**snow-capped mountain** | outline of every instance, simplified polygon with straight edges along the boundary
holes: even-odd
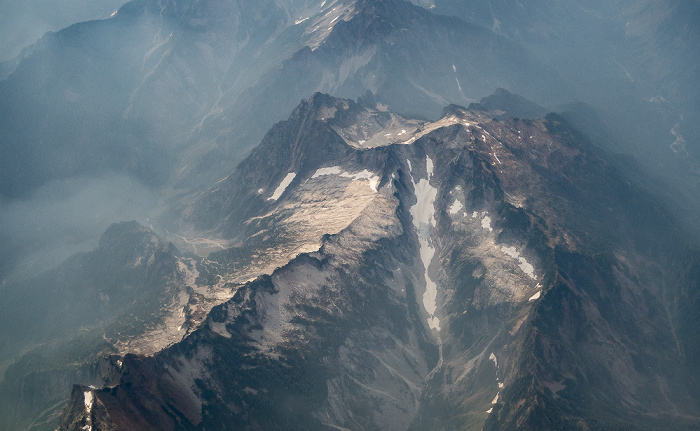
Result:
[[[46,36],[0,70],[0,428],[21,430],[134,429],[700,429],[700,341],[695,333],[699,322],[698,177],[698,28],[695,2],[628,0],[582,2],[371,0],[131,0],[106,20],[79,23]],[[64,244],[86,251],[50,268],[29,252]],[[79,233],[84,224],[103,236]],[[62,219],[77,229],[59,232]],[[107,210],[134,205],[133,211]],[[24,274],[12,272],[21,261]]]
[[[209,255],[206,279],[237,286],[231,299],[213,308],[202,324],[177,343],[151,357],[127,355],[117,371],[120,377],[105,388],[75,387],[61,430],[100,424],[100,429],[232,429],[452,429],[656,428],[697,426],[697,343],[692,324],[698,305],[693,283],[700,255],[674,226],[670,215],[647,193],[633,185],[578,133],[554,114],[539,120],[494,120],[491,113],[450,106],[437,122],[406,120],[367,100],[355,102],[317,94],[301,103],[288,120],[273,127],[256,150],[189,215],[234,246]]]

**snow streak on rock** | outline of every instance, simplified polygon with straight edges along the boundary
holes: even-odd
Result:
[[[493,228],[491,226],[491,218],[488,216],[484,216],[484,217],[481,222],[481,225],[483,229],[488,229],[491,233],[493,230]]]
[[[380,178],[375,174],[367,170],[366,169],[360,172],[352,174],[347,172],[342,172],[339,166],[332,166],[334,167],[329,167],[318,169],[311,178],[315,178],[326,175],[339,175],[340,177],[349,178],[353,180],[365,180],[369,181],[369,185],[371,189],[375,192],[377,192]]]
[[[453,215],[457,214],[462,208],[463,207],[461,203],[457,200],[455,200],[455,201],[451,206],[449,210],[450,214]]]
[[[305,17],[299,20],[295,20],[296,25],[303,23],[309,24],[304,35],[309,38],[307,44],[312,50],[316,50],[328,36],[339,21],[348,21],[357,14],[354,6],[354,2],[345,3],[336,1],[326,2],[321,3],[321,9],[314,17]]]
[[[429,271],[429,267],[435,253],[435,249],[432,245],[431,238],[432,229],[435,227],[434,208],[434,204],[437,194],[437,188],[431,186],[429,180],[432,175],[433,167],[433,161],[427,156],[426,161],[427,179],[421,179],[416,183],[412,176],[412,181],[414,186],[417,202],[410,210],[413,219],[413,223],[417,231],[420,247],[420,254],[425,270],[426,289],[423,298],[423,304],[426,311],[429,315],[428,322],[429,327],[438,331],[440,330],[440,321],[435,315],[437,307],[437,287],[435,282],[430,278]]]
[[[296,173],[292,172],[288,173],[274,192],[272,196],[267,200],[272,200],[276,201],[284,192],[289,185],[293,181],[296,176]]]
[[[84,394],[85,411],[85,415],[86,425],[82,429],[86,431],[92,431],[92,420],[91,415],[92,417],[93,397],[93,393],[90,391],[85,391]]]
[[[502,252],[516,260],[518,260],[520,269],[525,273],[534,280],[538,279],[534,273],[534,268],[524,257],[520,256],[520,254],[515,247],[508,247],[502,246],[501,249]]]

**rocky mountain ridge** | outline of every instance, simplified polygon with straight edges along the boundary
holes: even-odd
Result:
[[[342,229],[319,236],[317,246],[300,252],[272,272],[240,285],[231,299],[213,308],[202,325],[180,342],[152,357],[126,356],[118,383],[102,389],[78,388],[64,416],[62,430],[100,423],[131,429],[249,428],[362,429],[508,429],[667,427],[697,426],[695,392],[687,377],[693,374],[697,348],[683,303],[694,310],[692,287],[684,282],[697,270],[697,250],[682,258],[665,251],[680,242],[672,225],[662,222],[666,216],[645,193],[631,185],[559,117],[551,115],[542,120],[493,120],[485,114],[451,106],[439,122],[423,124],[411,132],[397,132],[396,143],[368,148],[348,145],[335,128],[354,125],[347,118],[364,119],[350,128],[368,130],[381,110],[317,94],[298,108],[289,121],[274,127],[262,143],[283,149],[254,175],[246,166],[264,166],[254,152],[212,198],[249,196],[249,213],[223,211],[218,231],[234,238],[257,238],[280,226],[292,230],[291,220],[316,224],[314,213],[338,211],[332,206],[306,211],[312,195],[315,202],[350,194],[359,207],[357,216]],[[236,269],[239,254],[222,252],[209,257]],[[653,224],[669,235],[644,234]],[[227,231],[227,222],[249,231]],[[654,351],[644,344],[653,337]],[[88,397],[96,409],[85,408]]]
[[[48,35],[13,62],[0,65],[0,379],[0,429],[54,430],[68,396],[72,399],[61,420],[63,429],[253,428],[438,429],[686,429],[698,426],[698,238],[697,83],[695,4],[641,0],[539,3],[516,1],[274,0],[245,4],[235,1],[133,0],[106,20],[81,23]],[[30,251],[63,242],[82,252],[50,270]]]

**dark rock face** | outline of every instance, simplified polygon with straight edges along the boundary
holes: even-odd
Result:
[[[151,357],[125,356],[119,378],[103,389],[78,388],[64,414],[61,430],[79,429],[87,420],[121,429],[600,429],[684,429],[698,427],[698,342],[692,330],[698,308],[697,274],[700,255],[655,198],[632,184],[562,118],[552,114],[540,120],[494,120],[492,114],[451,106],[438,122],[416,124],[376,109],[371,100],[357,103],[317,94],[296,109],[289,120],[272,128],[261,145],[215,193],[208,193],[187,216],[209,232],[235,237],[241,247],[212,255],[219,278],[259,264],[298,237],[311,238],[318,234],[304,226],[320,224],[327,233],[299,248],[268,274],[240,284],[231,299],[213,308],[201,325],[180,342]],[[279,232],[276,244],[251,240]],[[94,397],[93,409],[87,412],[85,397]],[[259,256],[248,263],[245,251]],[[246,202],[244,211],[234,202]]]

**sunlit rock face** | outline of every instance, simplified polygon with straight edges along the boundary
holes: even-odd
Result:
[[[495,119],[491,113],[450,106],[435,123],[404,119],[367,98],[352,102],[317,93],[300,104],[287,121],[276,124],[238,169],[203,193],[181,216],[191,238],[207,238],[220,247],[197,265],[196,289],[222,293],[216,301],[190,300],[202,311],[189,321],[185,339],[151,356],[126,355],[114,368],[116,376],[101,390],[77,386],[59,429],[78,429],[89,421],[123,429],[236,428],[259,429],[539,429],[568,428],[697,426],[697,361],[700,350],[692,330],[698,251],[685,245],[681,255],[673,251],[684,241],[661,206],[612,167],[601,154],[554,114],[539,120]]]

